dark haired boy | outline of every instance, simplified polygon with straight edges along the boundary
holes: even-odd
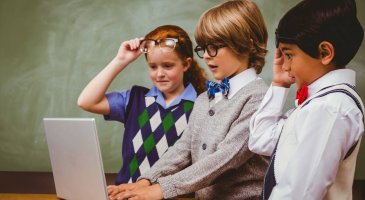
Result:
[[[263,199],[276,199],[280,200],[293,199],[297,200],[336,199],[352,199],[352,186],[357,156],[360,143],[364,130],[363,103],[355,91],[355,71],[344,68],[355,55],[359,48],[363,39],[363,30],[356,16],[356,5],[354,0],[304,0],[288,11],[280,21],[276,33],[276,53],[274,63],[272,84],[258,110],[251,118],[249,148],[256,153],[271,156],[271,161],[264,180]],[[283,114],[282,110],[290,87],[294,82],[299,89],[297,93],[297,107]]]

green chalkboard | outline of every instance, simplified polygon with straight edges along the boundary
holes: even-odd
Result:
[[[207,9],[223,1],[219,0],[110,0],[106,1],[92,0],[0,0],[0,93],[1,97],[0,110],[0,171],[51,171],[48,151],[42,121],[42,117],[96,117],[104,164],[105,172],[117,172],[121,164],[121,141],[124,128],[122,124],[114,122],[105,122],[101,116],[82,111],[76,104],[77,99],[84,86],[114,57],[122,41],[142,36],[158,26],[164,24],[174,24],[183,27],[193,39],[194,27],[201,14]],[[263,13],[270,34],[267,60],[267,64],[261,76],[270,84],[271,78],[271,68],[273,56],[273,34],[278,21],[285,11],[298,2],[298,0],[256,0]],[[118,76],[111,86],[110,90],[117,90],[130,87],[135,84],[151,86],[151,82],[148,75],[144,58],[140,57]],[[363,44],[359,52],[349,67],[358,71],[358,88],[363,100],[365,96],[365,45]],[[361,171],[365,166],[365,148],[363,144],[359,156],[356,178],[365,180],[365,171]],[[358,15],[365,28],[365,13],[359,11]],[[365,2],[357,0],[359,10],[365,10]],[[294,98],[290,97],[288,101],[288,108]],[[204,62],[198,61],[204,66]]]

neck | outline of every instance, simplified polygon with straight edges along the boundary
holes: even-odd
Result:
[[[163,94],[165,101],[166,106],[169,106],[173,101],[176,97],[177,97],[184,91],[185,87],[182,85],[180,87],[175,90],[171,92],[163,92]]]
[[[314,76],[313,75],[312,80],[307,84],[309,85],[326,74],[332,71],[337,69],[335,65],[333,64],[329,64],[331,65],[325,65],[322,67],[317,68],[317,70],[314,74],[313,72]]]
[[[238,57],[237,67],[238,66],[239,66],[235,72],[228,77],[229,78],[231,78],[244,71],[248,69],[249,67],[249,65],[248,56],[243,55],[243,56]]]

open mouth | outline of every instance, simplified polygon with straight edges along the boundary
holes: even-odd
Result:
[[[208,67],[212,70],[213,70],[219,67],[215,65],[210,65],[209,63]]]

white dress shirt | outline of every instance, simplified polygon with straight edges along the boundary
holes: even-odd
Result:
[[[269,199],[276,199],[280,200],[291,199],[301,200],[302,199],[322,199],[335,179],[339,164],[344,158],[349,149],[359,140],[364,131],[363,115],[352,99],[345,94],[337,92],[319,98],[315,98],[298,112],[293,125],[298,142],[297,149],[288,163],[282,176],[273,190]],[[281,87],[271,86],[267,92],[257,112],[252,116],[250,124],[250,133],[249,146],[250,150],[256,153],[271,156],[286,120],[293,110],[283,113],[283,108],[289,89]],[[344,83],[355,85],[355,71],[348,69],[342,69],[329,72],[308,86],[308,99],[322,89],[329,86]]]
[[[227,98],[230,99],[242,88],[249,83],[259,78],[256,73],[255,69],[253,68],[249,68],[229,79],[230,85],[230,89]],[[223,97],[222,93],[221,92],[217,92],[215,95],[215,103],[219,102]]]

